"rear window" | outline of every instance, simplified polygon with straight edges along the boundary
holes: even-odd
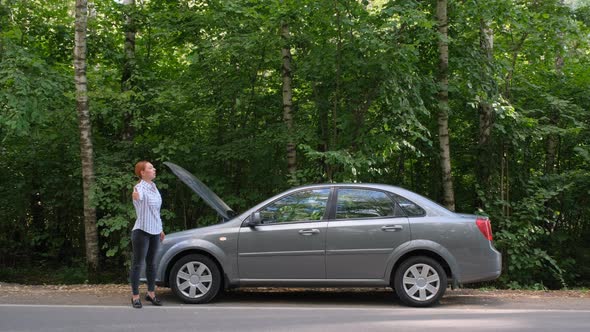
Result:
[[[404,197],[392,193],[392,194],[394,198],[407,215],[409,217],[416,217],[423,216],[426,214],[424,209],[423,209],[419,206],[413,202],[409,200]]]
[[[383,192],[363,189],[338,189],[336,213],[336,219],[355,219],[378,218],[395,216],[395,204],[389,196]]]

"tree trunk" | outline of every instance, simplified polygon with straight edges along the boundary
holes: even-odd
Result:
[[[4,31],[3,26],[3,20],[2,16],[6,15],[7,17],[10,13],[7,5],[5,8],[5,5],[2,1],[0,4],[0,16],[1,14],[0,18],[0,36],[2,36]],[[3,38],[0,38],[0,62],[2,62],[4,50],[3,42]]]
[[[448,113],[449,109],[448,98],[448,36],[447,13],[447,0],[437,0],[437,7],[436,12],[438,24],[438,28],[439,68],[439,85],[438,100],[439,104],[438,117],[438,126],[441,170],[442,172],[443,204],[452,211],[455,211],[455,203],[451,170],[450,149],[448,123]]]
[[[504,96],[507,100],[511,100],[511,89],[512,81],[514,73],[516,66],[518,55],[522,47],[528,36],[528,33],[524,32],[516,45],[514,45],[512,49],[511,60],[511,64],[508,70],[505,81]]]
[[[554,173],[556,169],[557,156],[557,152],[559,140],[559,136],[555,133],[549,133],[546,139],[546,154],[545,173],[550,174]],[[555,70],[558,81],[562,79],[563,73],[564,59],[563,54],[564,44],[563,40],[564,36],[562,31],[558,31],[559,50],[555,60]],[[550,109],[549,120],[550,125],[556,128],[558,125],[560,116],[559,114],[559,110],[555,109]],[[559,1],[562,6],[564,1]]]
[[[91,192],[94,187],[94,181],[93,148],[91,137],[91,127],[88,103],[86,67],[86,44],[87,22],[87,0],[76,0],[75,20],[75,37],[74,60],[76,95],[76,106],[79,120],[80,140],[83,182],[84,223],[85,227],[86,256],[89,272],[97,272],[99,265],[99,252],[96,219],[96,211],[90,202]]]
[[[491,129],[493,125],[493,115],[491,101],[494,99],[496,92],[494,88],[484,88],[485,92],[485,96],[479,104],[479,126],[478,149],[478,157],[476,167],[477,181],[485,193],[488,193],[490,189],[490,170],[492,163],[490,143],[491,137]],[[493,30],[489,27],[489,22],[482,19],[480,22],[480,48],[484,64],[482,68],[481,80],[485,86],[494,86],[494,78],[492,74],[493,50]],[[478,201],[478,207],[483,208],[481,201]]]
[[[126,7],[126,19],[124,28],[125,32],[124,54],[124,58],[121,83],[122,93],[132,89],[134,85],[133,81],[133,77],[136,63],[135,58],[135,39],[136,31],[134,19],[135,4],[135,0],[123,0],[123,3]],[[131,124],[133,117],[133,108],[128,108],[124,110],[124,116],[123,131],[121,137],[124,140],[132,140],[133,136],[133,129]]]
[[[318,113],[318,130],[317,134],[319,138],[317,150],[321,152],[325,152],[329,151],[330,134],[329,130],[330,126],[329,121],[329,116],[330,108],[327,96],[326,89],[321,87],[321,85],[314,81],[313,86],[313,96]],[[318,181],[325,182],[332,182],[332,166],[327,162],[325,157],[322,157],[319,162],[322,172],[322,178]]]
[[[545,173],[550,174],[554,173],[556,168],[557,149],[558,143],[558,138],[556,134],[549,134],[546,139],[546,154]],[[556,126],[558,122],[558,116],[555,111],[552,111],[549,120],[550,125]]]
[[[336,150],[338,149],[338,136],[339,132],[338,125],[338,121],[340,102],[341,71],[342,59],[342,21],[339,7],[337,1],[334,2],[335,7],[337,23],[337,30],[336,53],[336,66],[335,70],[336,70],[334,79],[335,83],[333,102],[332,119],[332,136],[331,149]]]
[[[292,103],[292,79],[291,62],[292,58],[289,43],[290,36],[289,31],[289,27],[287,23],[282,23],[281,28],[281,35],[284,45],[282,49],[282,81],[283,85],[282,89],[283,95],[283,119],[287,127],[288,132],[287,153],[287,168],[289,176],[294,180],[296,169],[296,149],[293,136],[293,126]]]
[[[559,140],[559,136],[555,133],[549,133],[546,139],[546,154],[545,173],[550,174],[554,173],[556,169],[557,156],[557,152]],[[563,55],[563,32],[559,31],[558,34],[560,50],[559,50],[555,60],[555,70],[557,79],[561,80],[563,75],[564,58]],[[557,127],[559,122],[559,110],[551,108],[549,116],[549,124],[554,127]],[[561,2],[562,6],[563,2]]]

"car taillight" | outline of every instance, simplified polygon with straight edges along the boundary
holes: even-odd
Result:
[[[490,241],[494,240],[493,239],[491,224],[490,220],[488,218],[478,217],[476,220],[476,224],[479,229],[484,236],[484,237]]]

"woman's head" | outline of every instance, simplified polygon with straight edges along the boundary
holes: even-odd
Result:
[[[138,178],[148,181],[149,181],[153,180],[156,176],[156,170],[150,162],[146,161],[140,161],[136,163],[135,168],[135,173]]]

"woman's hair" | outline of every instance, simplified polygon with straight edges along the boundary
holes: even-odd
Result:
[[[135,172],[136,176],[139,178],[140,182],[142,178],[141,173],[143,171],[144,171],[148,162],[148,161],[143,160],[138,162],[137,162],[135,166]]]

